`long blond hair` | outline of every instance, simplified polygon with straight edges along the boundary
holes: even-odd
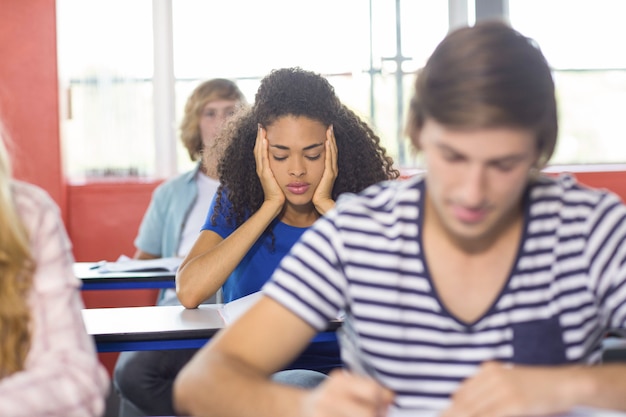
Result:
[[[11,167],[8,153],[5,143],[6,134],[0,122],[0,276],[0,379],[8,376],[23,369],[26,356],[30,346],[31,337],[30,330],[30,312],[27,303],[27,297],[32,285],[35,264],[31,252],[28,233],[15,207],[11,185]]]

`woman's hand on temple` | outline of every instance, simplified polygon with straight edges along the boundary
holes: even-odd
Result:
[[[322,215],[334,207],[335,203],[332,197],[332,192],[338,173],[336,138],[335,140],[333,125],[330,125],[326,131],[325,152],[325,168],[320,182],[313,195],[312,201],[317,211]]]
[[[257,136],[254,149],[254,152],[256,164],[256,171],[261,183],[263,189],[265,202],[274,202],[282,208],[285,201],[285,196],[277,182],[270,168],[269,160],[268,143],[266,136],[266,131],[259,123],[257,131]]]

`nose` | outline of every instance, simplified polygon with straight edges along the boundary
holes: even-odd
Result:
[[[304,162],[301,158],[290,158],[290,164],[288,169],[289,175],[298,178],[302,176],[306,173],[306,168]]]
[[[469,168],[463,177],[461,197],[463,205],[469,208],[479,208],[486,202],[487,176],[486,168],[478,165]]]

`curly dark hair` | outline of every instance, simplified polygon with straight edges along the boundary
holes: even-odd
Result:
[[[221,207],[221,199],[224,189],[232,206],[226,220],[235,227],[239,226],[253,213],[259,209],[264,200],[264,193],[256,171],[254,148],[259,124],[264,127],[270,126],[277,120],[285,116],[301,116],[321,122],[325,126],[333,125],[338,155],[338,173],[332,192],[332,197],[335,201],[339,195],[345,192],[358,192],[377,182],[398,178],[400,172],[394,168],[392,159],[380,143],[380,139],[369,126],[339,100],[331,84],[321,75],[295,67],[274,70],[261,81],[253,107],[234,117],[221,133],[221,139],[229,144],[219,164],[218,170],[220,183],[213,220],[214,224]]]

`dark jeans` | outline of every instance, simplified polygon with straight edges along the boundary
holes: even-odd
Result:
[[[197,349],[181,349],[179,350],[162,350],[150,351],[122,352],[119,357],[115,366],[113,378],[114,385],[122,400],[128,401],[147,415],[156,416],[170,416],[175,415],[173,404],[173,382],[178,373],[197,351]]]

